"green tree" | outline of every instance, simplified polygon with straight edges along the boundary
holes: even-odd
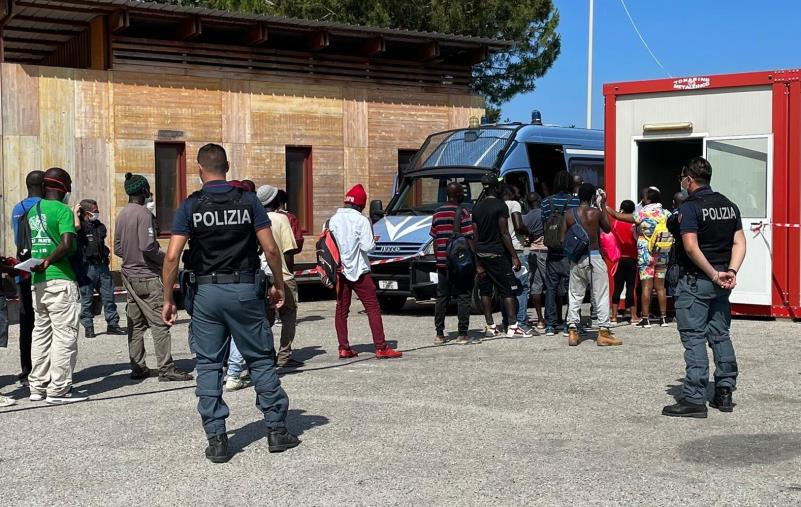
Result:
[[[551,0],[339,0],[156,0],[165,3],[201,6],[227,10],[287,16],[373,26],[437,32],[512,40],[515,45],[506,52],[493,54],[489,60],[473,67],[473,87],[475,92],[485,97],[488,105],[496,108],[516,95],[534,90],[537,79],[546,73],[560,53],[560,37],[557,31],[559,15]]]

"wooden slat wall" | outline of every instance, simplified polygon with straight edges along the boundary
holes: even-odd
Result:
[[[232,179],[251,179],[258,185],[267,183],[284,188],[286,146],[306,146],[312,148],[313,172],[314,232],[340,206],[345,192],[355,183],[363,183],[371,199],[388,201],[397,167],[397,150],[418,148],[427,135],[435,131],[466,126],[470,117],[483,114],[481,102],[471,95],[404,86],[383,86],[321,79],[309,80],[275,77],[269,80],[231,79],[231,73],[216,75],[209,72],[192,76],[147,72],[77,70],[3,64],[0,83],[3,148],[1,169],[4,217],[25,194],[24,177],[30,170],[58,165],[71,172],[74,182],[74,202],[85,197],[96,198],[112,238],[116,213],[128,203],[123,188],[124,172],[145,174],[155,191],[155,143],[159,141],[159,130],[182,131],[187,154],[187,193],[199,188],[195,158],[200,147],[209,142],[222,143],[229,154]],[[9,255],[10,222],[5,220],[3,251]],[[314,253],[309,246],[298,260],[311,261]],[[112,267],[118,269],[116,258]]]

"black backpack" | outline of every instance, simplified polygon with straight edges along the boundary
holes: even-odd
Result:
[[[317,263],[316,270],[320,278],[322,284],[327,288],[332,289],[336,288],[339,273],[341,269],[341,257],[338,245],[329,227],[329,221],[326,221],[316,245],[316,255]]]
[[[20,263],[31,258],[32,242],[32,238],[29,220],[28,219],[28,210],[26,209],[18,219],[17,248],[16,258]]]
[[[553,204],[553,196],[549,197],[550,214],[545,223],[543,235],[543,242],[546,247],[553,250],[561,251],[563,247],[561,239],[560,240],[562,226],[565,220],[565,215],[569,199],[565,203],[558,213]]]
[[[467,238],[461,233],[462,211],[461,205],[458,205],[454,218],[453,233],[446,246],[446,256],[449,273],[449,279],[452,284],[463,289],[471,289],[473,285],[476,272],[476,264],[474,255]]]

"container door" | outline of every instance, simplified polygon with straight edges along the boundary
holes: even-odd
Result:
[[[771,305],[772,259],[772,181],[773,142],[772,135],[719,138],[705,138],[705,154],[713,169],[712,187],[733,201],[740,208],[747,245],[746,257],[738,276],[738,284],[731,297],[732,303],[763,305]]]

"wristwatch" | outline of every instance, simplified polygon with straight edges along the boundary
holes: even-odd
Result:
[[[728,268],[727,271],[733,273],[735,276],[739,273],[733,268]]]

